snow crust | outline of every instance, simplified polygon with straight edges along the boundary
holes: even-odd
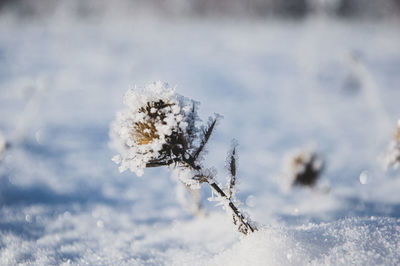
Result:
[[[209,265],[324,265],[395,265],[399,263],[399,257],[400,245],[398,241],[400,234],[398,220],[391,218],[348,218],[331,223],[309,224],[293,228],[280,228],[268,227],[242,239],[230,249],[219,254],[205,264]]]

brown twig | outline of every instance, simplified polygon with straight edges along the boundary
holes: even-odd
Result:
[[[227,196],[221,188],[215,183],[209,183],[210,186],[223,198],[229,201],[229,206],[233,212],[237,219],[239,219],[239,220],[241,224],[239,227],[239,231],[247,235],[249,230],[252,232],[256,231],[257,229],[256,227],[251,225],[244,216],[233,203]],[[243,227],[241,225],[242,225],[246,228],[241,228]]]

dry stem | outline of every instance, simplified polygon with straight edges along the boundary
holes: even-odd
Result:
[[[228,202],[229,202],[228,207],[232,210],[234,223],[236,225],[238,225],[238,230],[242,233],[246,235],[250,232],[249,231],[253,232],[258,230],[255,226],[250,224],[245,217],[240,211],[234,204],[232,201],[218,185],[218,184],[212,181],[213,180],[206,176],[201,176],[201,182],[205,182],[209,184],[212,189],[222,198]],[[202,171],[201,167],[192,163],[190,159],[184,162],[184,163],[191,168],[200,172]],[[239,220],[239,226],[237,223]]]

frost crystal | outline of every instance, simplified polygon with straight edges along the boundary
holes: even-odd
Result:
[[[143,88],[136,88],[128,91],[124,97],[124,103],[128,108],[117,113],[116,119],[111,126],[111,146],[117,150],[120,154],[113,157],[113,161],[120,165],[119,170],[122,172],[128,169],[140,176],[142,175],[145,167],[151,166],[151,164],[159,164],[163,163],[167,165],[175,161],[180,156],[182,156],[182,149],[188,149],[192,148],[182,146],[191,144],[180,141],[186,131],[189,123],[192,124],[197,117],[194,113],[196,102],[190,100],[175,93],[175,89],[170,87],[167,83],[156,82],[150,84]],[[191,134],[196,134],[197,128],[193,125]]]
[[[200,188],[200,184],[194,179],[192,178],[198,173],[194,170],[189,168],[183,167],[174,167],[172,171],[172,176],[177,179],[181,181],[183,184],[192,189],[198,189]]]

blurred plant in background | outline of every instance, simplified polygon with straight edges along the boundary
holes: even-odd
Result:
[[[324,167],[324,163],[322,158],[317,152],[312,149],[303,149],[289,153],[284,161],[284,180],[279,181],[282,185],[284,190],[288,190],[292,187],[315,187],[323,171]]]
[[[397,128],[390,143],[388,148],[387,149],[385,157],[385,167],[388,168],[392,167],[392,168],[396,169],[399,167],[400,163],[400,120],[398,120],[398,123]]]
[[[23,17],[45,17],[54,14],[59,14],[60,10],[67,11],[68,15],[72,15],[82,18],[91,18],[116,15],[131,16],[132,14],[142,16],[154,15],[165,17],[207,17],[211,16],[236,17],[252,17],[256,18],[271,17],[284,17],[301,18],[311,14],[321,14],[339,17],[373,17],[378,18],[390,15],[397,16],[400,12],[400,1],[396,0],[375,1],[373,0],[249,0],[245,1],[237,0],[220,0],[216,1],[208,0],[149,0],[145,1],[137,0],[124,0],[113,2],[102,0],[84,0],[62,1],[40,0],[35,1],[23,0],[5,0],[0,2],[0,10],[12,11]]]

